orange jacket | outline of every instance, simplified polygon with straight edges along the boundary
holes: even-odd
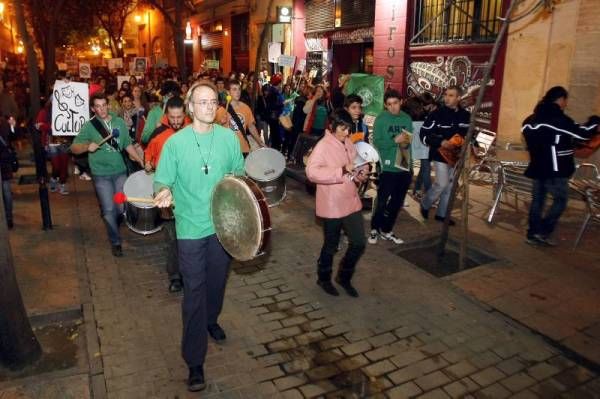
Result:
[[[167,115],[163,115],[160,121],[161,125],[156,129],[164,129],[165,126],[166,129],[151,139],[144,151],[145,162],[150,162],[154,169],[157,167],[162,149],[167,139],[177,132],[171,127],[170,127]],[[191,123],[190,118],[186,116],[183,124],[182,128],[186,126]]]

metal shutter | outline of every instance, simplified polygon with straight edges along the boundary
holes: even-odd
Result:
[[[334,29],[335,9],[335,0],[306,0],[305,2],[306,32],[326,31]]]
[[[201,46],[203,50],[213,49],[217,48],[221,48],[223,45],[223,32],[214,32],[212,33],[203,33],[201,37]]]
[[[337,0],[341,9],[341,28],[364,27],[369,27],[374,25],[375,9],[375,0]]]

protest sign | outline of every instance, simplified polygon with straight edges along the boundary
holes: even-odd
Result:
[[[52,96],[52,134],[56,136],[76,136],[79,132],[82,126],[89,118],[89,88],[87,83],[69,82],[57,80],[54,85]]]

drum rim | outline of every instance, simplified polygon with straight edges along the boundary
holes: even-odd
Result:
[[[151,179],[152,183],[154,179],[154,173],[148,173],[143,170],[141,170],[133,173],[128,176],[123,185],[123,192],[127,197],[130,196],[127,191],[126,187],[128,181],[134,181],[129,179],[131,179],[135,176],[147,176]],[[150,209],[156,207],[152,204],[143,203],[132,201],[128,201],[126,202],[138,208],[146,209]],[[139,195],[132,194],[131,197],[138,197]]]
[[[214,208],[212,205],[217,187],[227,180],[234,181],[241,186],[247,193],[252,200],[255,212],[258,216],[260,233],[257,240],[252,244],[259,244],[255,246],[256,249],[250,257],[236,257],[223,246],[223,248],[235,259],[241,261],[246,261],[251,260],[259,256],[268,242],[270,225],[270,218],[267,207],[266,211],[261,208],[260,200],[266,202],[264,195],[253,180],[243,176],[233,176],[229,175],[224,177],[214,188],[211,197],[211,214],[217,237],[221,243],[223,245],[220,235],[215,223]],[[261,196],[261,198],[257,198],[257,194]]]
[[[262,182],[268,182],[274,180],[278,178],[285,173],[286,168],[285,157],[281,152],[276,150],[272,148],[266,148],[264,147],[250,152],[246,158],[244,165],[244,169],[248,177],[254,180]],[[276,176],[272,178],[265,178],[264,176],[256,177],[248,171],[247,164],[254,158],[258,155],[251,155],[257,153],[262,152],[275,153],[280,156],[280,160],[283,159],[283,167],[280,173]]]

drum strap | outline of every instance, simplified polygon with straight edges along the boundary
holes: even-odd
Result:
[[[102,123],[98,118],[93,118],[89,120],[102,137],[103,139],[107,137],[111,134]],[[117,151],[120,152],[120,149],[118,148],[118,144],[114,138],[111,138],[107,143]]]
[[[247,137],[247,133],[236,112],[234,111],[232,106],[228,107],[227,107],[229,113],[241,132],[249,147],[250,146],[251,146],[249,141]]]
[[[149,145],[153,138],[154,138],[166,130],[170,128],[162,123],[161,126],[157,127],[152,133],[148,140],[147,141],[148,145]]]

